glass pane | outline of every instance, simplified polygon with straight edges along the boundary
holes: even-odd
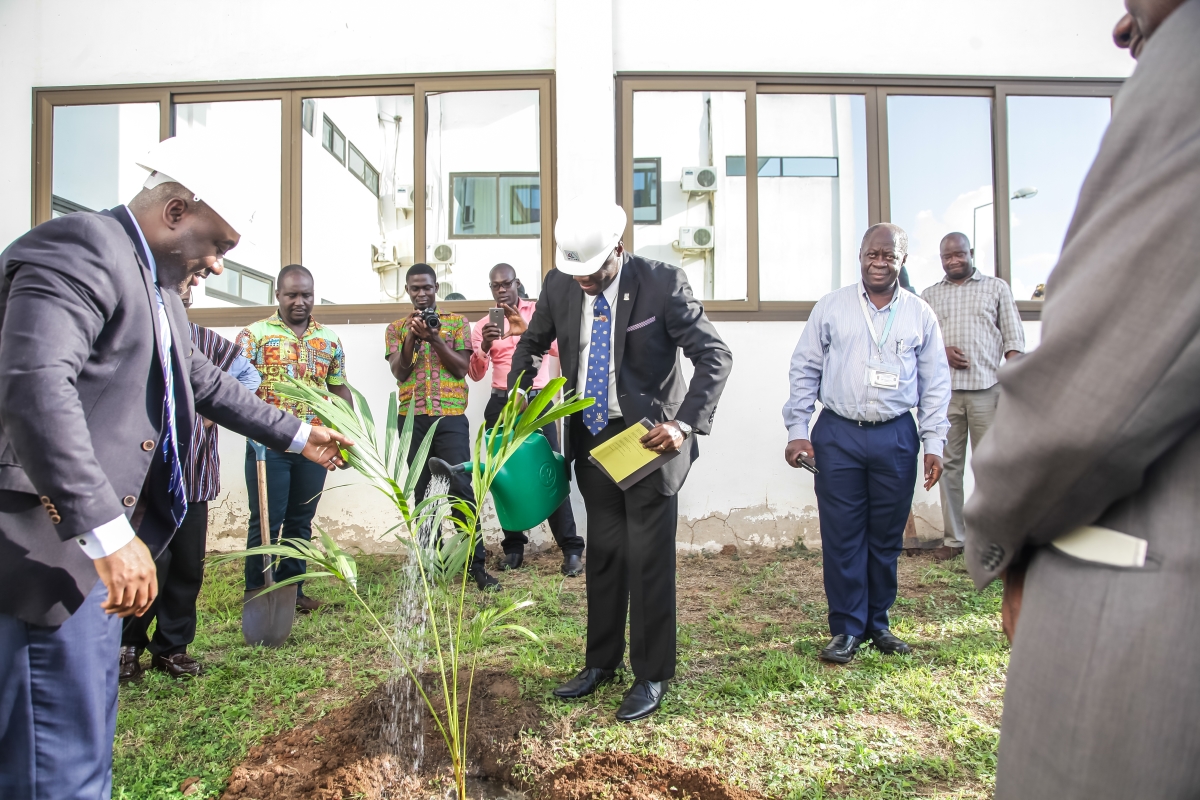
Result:
[[[1065,234],[1076,205],[1083,181],[1097,153],[1111,115],[1110,98],[1050,97],[1009,97],[1007,101],[1009,162],[1009,186],[1013,193],[1010,203],[1011,274],[1014,296],[1021,300],[1033,299],[1038,286],[1044,283],[1058,259]]]
[[[236,163],[250,162],[254,168],[235,173],[236,188],[255,212],[253,229],[244,233],[241,241],[231,253],[233,259],[260,273],[274,275],[280,270],[281,148],[281,104],[278,99],[185,104],[175,105],[175,133],[183,138],[206,130],[214,135],[214,141],[225,143],[230,149],[230,160]],[[229,301],[207,295],[202,288],[194,293],[196,306],[229,306]]]
[[[633,248],[637,254],[683,268],[696,296],[707,300],[738,300],[746,298],[746,183],[744,165],[739,176],[729,169],[729,156],[745,155],[745,98],[742,92],[638,92],[634,94],[633,159],[659,159],[661,164],[659,191],[661,214],[659,224],[638,224]]]
[[[107,209],[128,202],[139,192],[149,173],[135,164],[159,141],[159,103],[136,103],[83,106],[59,106],[53,110],[52,205],[55,216],[78,211]]]
[[[205,293],[220,292],[233,298],[240,297],[240,273],[236,263],[226,259],[225,264],[225,269],[220,275],[214,274],[207,278],[202,285]]]
[[[634,221],[657,223],[660,218],[659,199],[660,167],[658,159],[634,161],[633,190]]]
[[[759,177],[777,177],[781,175],[780,157],[758,157],[758,169],[757,173]]]
[[[499,176],[499,198],[500,202],[499,221],[499,233],[508,236],[532,235],[537,236],[540,230],[540,182],[537,174],[522,176]]]
[[[941,239],[949,232],[962,232],[969,236],[974,245],[976,267],[984,274],[995,275],[992,164],[991,98],[979,97],[889,96],[887,108],[891,211],[891,220],[906,230],[911,242],[906,266],[912,287],[919,293],[943,278],[939,249]]]
[[[243,299],[257,305],[268,305],[276,303],[273,296],[271,281],[249,274],[243,274],[241,284],[241,295]]]
[[[858,244],[868,220],[865,96],[861,95],[762,94],[757,96],[757,131],[759,152],[804,154],[771,159],[782,163],[780,177],[762,178],[758,181],[760,299],[782,301],[817,300],[830,291],[859,280]]]
[[[304,263],[313,272],[317,296],[326,302],[346,304],[405,301],[402,276],[414,260],[414,212],[412,206],[413,162],[413,97],[391,95],[309,99],[335,130],[343,132],[352,144],[350,169],[313,138],[301,137],[302,248]],[[367,186],[353,171],[357,150],[360,171],[365,171]]]
[[[535,90],[432,93],[427,95],[427,181],[430,197],[427,224],[425,260],[438,270],[442,298],[455,292],[470,300],[491,299],[487,273],[498,263],[512,264],[528,295],[535,298],[541,287],[540,142],[539,93]]]
[[[495,236],[497,232],[497,176],[461,176],[451,175],[453,187],[452,193],[453,199],[452,213],[454,217],[453,236]]]
[[[315,102],[311,100],[304,100],[302,103],[302,127],[308,133],[312,135],[315,116]]]
[[[745,176],[746,161],[744,156],[726,156],[726,174],[728,177]]]

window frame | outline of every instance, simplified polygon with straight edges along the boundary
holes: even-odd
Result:
[[[764,75],[618,73],[616,77],[617,115],[617,182],[619,200],[629,217],[623,240],[631,251],[636,238],[632,204],[633,126],[633,95],[639,91],[746,91],[746,164],[757,164],[757,96],[761,94],[847,94],[864,96],[866,112],[868,225],[890,219],[890,195],[887,126],[887,97],[894,95],[983,96],[992,100],[992,158],[997,276],[1010,283],[1011,267],[1007,135],[1007,96],[1114,97],[1125,81],[1118,79],[1026,78],[990,77],[772,74]],[[771,301],[760,297],[758,238],[758,169],[747,175],[747,300],[705,301],[705,307],[712,319],[779,321],[806,321],[816,301]],[[1016,300],[1023,319],[1040,320],[1042,301]]]
[[[501,178],[518,178],[531,179],[529,185],[539,177],[539,173],[519,172],[453,172],[447,174],[449,181],[449,197],[451,201],[448,205],[449,222],[447,230],[449,239],[481,240],[486,239],[536,239],[545,234],[545,230],[541,223],[542,209],[539,205],[539,226],[542,230],[536,234],[503,234],[499,232],[501,211]],[[454,183],[457,178],[495,178],[495,204],[496,218],[495,233],[487,234],[471,234],[455,233],[455,216]]]
[[[538,90],[540,195],[542,220],[554,220],[557,204],[555,150],[555,77],[552,70],[502,72],[438,74],[402,74],[347,78],[302,78],[80,87],[35,87],[33,94],[34,123],[33,128],[34,155],[32,169],[31,226],[50,220],[52,213],[53,112],[57,106],[158,102],[161,140],[172,135],[174,104],[269,99],[281,100],[280,264],[302,263],[302,186],[303,100],[310,99],[387,95],[413,95],[413,131],[426,131],[425,94],[433,92]],[[427,232],[426,140],[418,134],[413,140],[413,204],[415,253],[425,253]],[[322,312],[328,320],[347,323],[389,323],[412,312],[411,302],[336,304],[337,313]],[[267,306],[235,306],[227,308],[192,308],[188,315],[194,322],[211,327],[239,327],[261,318]],[[540,250],[542,275],[553,269],[553,238],[543,224]],[[493,303],[488,300],[440,302],[457,313],[482,313]]]
[[[356,178],[377,198],[379,197],[379,189],[381,178],[381,174],[359,149],[350,140],[346,139],[347,151],[346,168]],[[359,158],[363,163],[365,168],[364,173],[369,172],[374,174],[376,186],[373,189],[363,176],[359,176],[350,165],[350,158],[351,152]]]
[[[337,125],[330,119],[328,115],[323,113],[323,119],[321,145],[323,149],[331,155],[344,167],[348,168],[348,152],[347,147],[351,146],[349,140]],[[335,136],[341,138],[342,142],[341,153],[340,155],[332,149],[332,141]],[[327,129],[331,134],[329,144],[325,140],[325,135]]]
[[[633,225],[660,225],[662,220],[662,174],[661,157],[641,157],[633,159],[633,171],[631,177],[635,171],[638,162],[647,163],[653,162],[657,184],[655,194],[655,216],[653,220],[634,220]],[[631,218],[637,208],[632,205],[632,193],[635,189],[631,191],[631,203],[629,211]],[[649,206],[643,206],[640,208],[649,208]]]
[[[232,272],[239,276],[239,294],[235,296],[223,291],[211,288],[206,284],[204,288],[206,295],[232,303],[243,308],[263,308],[267,307],[246,300],[241,294],[243,276],[248,275],[268,283],[268,295],[273,295],[275,291],[275,278],[229,259],[223,261],[225,271]]]

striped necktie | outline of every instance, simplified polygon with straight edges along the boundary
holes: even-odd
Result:
[[[160,340],[160,348],[164,379],[164,394],[162,452],[163,460],[170,473],[169,486],[172,503],[171,513],[176,529],[181,525],[188,508],[187,495],[177,441],[174,387],[174,377],[171,360],[171,347],[167,347],[165,340]],[[158,312],[161,329],[169,336],[169,322],[160,293]],[[160,291],[156,285],[156,293]]]
[[[595,299],[593,307],[593,322],[591,331],[587,375],[584,394],[585,398],[594,398],[594,404],[583,411],[585,426],[595,436],[608,425],[609,418],[609,385],[608,378],[610,358],[611,323],[610,318],[610,305],[602,293]]]

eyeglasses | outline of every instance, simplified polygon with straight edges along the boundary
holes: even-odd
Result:
[[[507,281],[497,282],[489,282],[489,288],[493,290],[502,290],[511,288],[516,283],[518,279],[515,278]]]

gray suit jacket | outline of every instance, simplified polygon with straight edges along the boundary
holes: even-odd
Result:
[[[1200,796],[1200,372],[1200,0],[1190,0],[1171,15],[1148,42],[1135,72],[1117,97],[1112,121],[1084,186],[1058,264],[1048,281],[1040,347],[1000,371],[1001,395],[994,423],[973,458],[976,490],[966,508],[968,568],[980,588],[1018,558],[1030,559],[1022,611],[1012,651],[1001,738],[996,798],[1179,798]],[[1079,561],[1046,545],[1072,529],[1091,523],[1148,540],[1148,563],[1142,569],[1120,569]]]
[[[625,255],[620,274],[612,346],[620,410],[627,421],[648,418],[653,422],[678,419],[690,425],[696,434],[709,434],[721,392],[732,368],[732,354],[706,316],[702,304],[695,299],[683,271],[658,261]],[[577,390],[580,327],[584,294],[578,283],[565,273],[554,270],[547,274],[533,317],[514,354],[508,380],[510,389],[521,375],[523,387],[528,388],[552,342],[558,340],[565,393]],[[682,486],[691,464],[699,455],[695,435],[685,445],[684,453],[646,478],[662,495],[675,494]],[[572,458],[570,426],[580,422],[575,415],[564,420],[564,453],[568,461]],[[680,351],[694,363],[695,370],[690,385],[684,381],[679,362]]]
[[[98,579],[92,563],[73,538],[125,514],[143,513],[137,533],[156,556],[174,534],[161,447],[164,389],[158,333],[160,322],[151,274],[127,209],[120,207],[106,212],[72,214],[40,225],[11,244],[0,256],[0,488],[0,611],[34,624],[59,625],[77,609]],[[171,331],[178,442],[185,464],[195,412],[283,451],[299,429],[299,420],[251,396],[235,380],[192,349],[185,311],[176,293],[163,291]]]

